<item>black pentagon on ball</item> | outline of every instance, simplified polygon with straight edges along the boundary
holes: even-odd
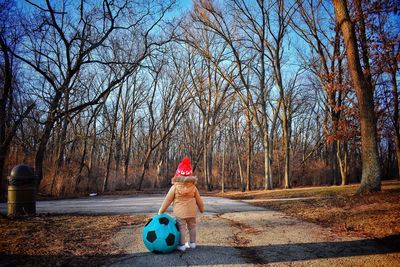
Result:
[[[156,234],[156,232],[154,231],[149,231],[147,234],[146,239],[151,243],[155,241],[157,237]]]
[[[159,217],[159,223],[161,224],[168,225],[169,221],[169,219],[165,217],[161,217],[160,219]]]
[[[170,233],[166,239],[166,242],[168,246],[172,246],[174,244],[175,240],[175,235],[174,235]]]
[[[154,219],[150,219],[146,224],[145,226],[149,225],[152,221]]]
[[[152,252],[156,254],[162,254],[164,253],[158,250],[153,250]]]

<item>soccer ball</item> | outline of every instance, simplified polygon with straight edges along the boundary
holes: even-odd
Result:
[[[147,249],[152,252],[158,254],[167,253],[171,252],[175,249],[179,242],[181,233],[180,232],[176,220],[166,214],[159,214],[150,219],[143,229],[142,236],[143,241]]]

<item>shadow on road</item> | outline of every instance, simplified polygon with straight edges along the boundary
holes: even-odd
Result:
[[[251,263],[265,263],[290,262],[304,260],[327,259],[332,258],[374,255],[400,252],[400,234],[383,239],[361,240],[351,241],[329,242],[306,243],[278,244],[264,246],[250,247],[239,247],[242,257],[249,259]]]
[[[331,242],[305,243],[278,244],[250,247],[204,246],[199,245],[196,250],[188,251],[182,255],[177,252],[165,255],[156,255],[149,252],[141,253],[110,255],[85,255],[81,256],[55,255],[43,255],[37,256],[0,254],[0,266],[66,266],[97,266],[103,264],[107,265],[112,264],[123,266],[133,265],[142,262],[141,266],[150,259],[157,261],[164,266],[173,266],[182,263],[193,265],[228,264],[243,263],[262,264],[284,262],[292,262],[304,260],[327,259],[332,258],[386,254],[400,252],[400,235],[395,235],[381,239],[359,240],[353,241]],[[233,251],[239,252],[240,258],[231,256]]]

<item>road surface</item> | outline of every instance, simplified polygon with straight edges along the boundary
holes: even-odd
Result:
[[[164,195],[152,195],[150,196],[137,197],[115,196],[98,196],[85,198],[69,199],[46,201],[37,201],[36,209],[37,213],[66,214],[139,214],[148,213],[153,214],[158,212],[164,198]],[[248,205],[240,201],[231,200],[223,198],[213,197],[203,197],[207,207],[207,211],[206,214],[216,214],[230,212],[255,211],[266,210],[262,208]],[[0,212],[4,214],[6,213],[6,203],[0,203]],[[167,212],[172,212],[172,208],[170,207]]]
[[[148,252],[144,246],[141,237],[142,226],[128,226],[116,234],[113,241],[118,245],[122,254],[110,257],[105,265],[118,267],[127,266],[298,266],[400,266],[400,242],[399,238],[384,240],[372,240],[359,238],[338,236],[326,228],[289,217],[281,213],[254,206],[244,202],[214,197],[204,197],[206,213],[198,217],[198,247],[194,250],[190,250],[184,253],[175,252],[165,255],[158,255]],[[90,214],[132,214],[136,213],[153,215],[157,212],[163,200],[163,195],[132,197],[113,197],[109,196],[51,201],[39,201],[37,205],[37,213]],[[0,210],[3,214],[6,210],[6,205],[1,203]]]

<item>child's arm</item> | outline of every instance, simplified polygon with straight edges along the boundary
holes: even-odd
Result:
[[[195,196],[196,202],[199,209],[201,213],[204,213],[204,204],[202,199],[197,188],[196,187]]]
[[[174,200],[175,192],[175,186],[172,186],[166,196],[160,208],[158,213],[161,214],[165,212],[173,201]]]

